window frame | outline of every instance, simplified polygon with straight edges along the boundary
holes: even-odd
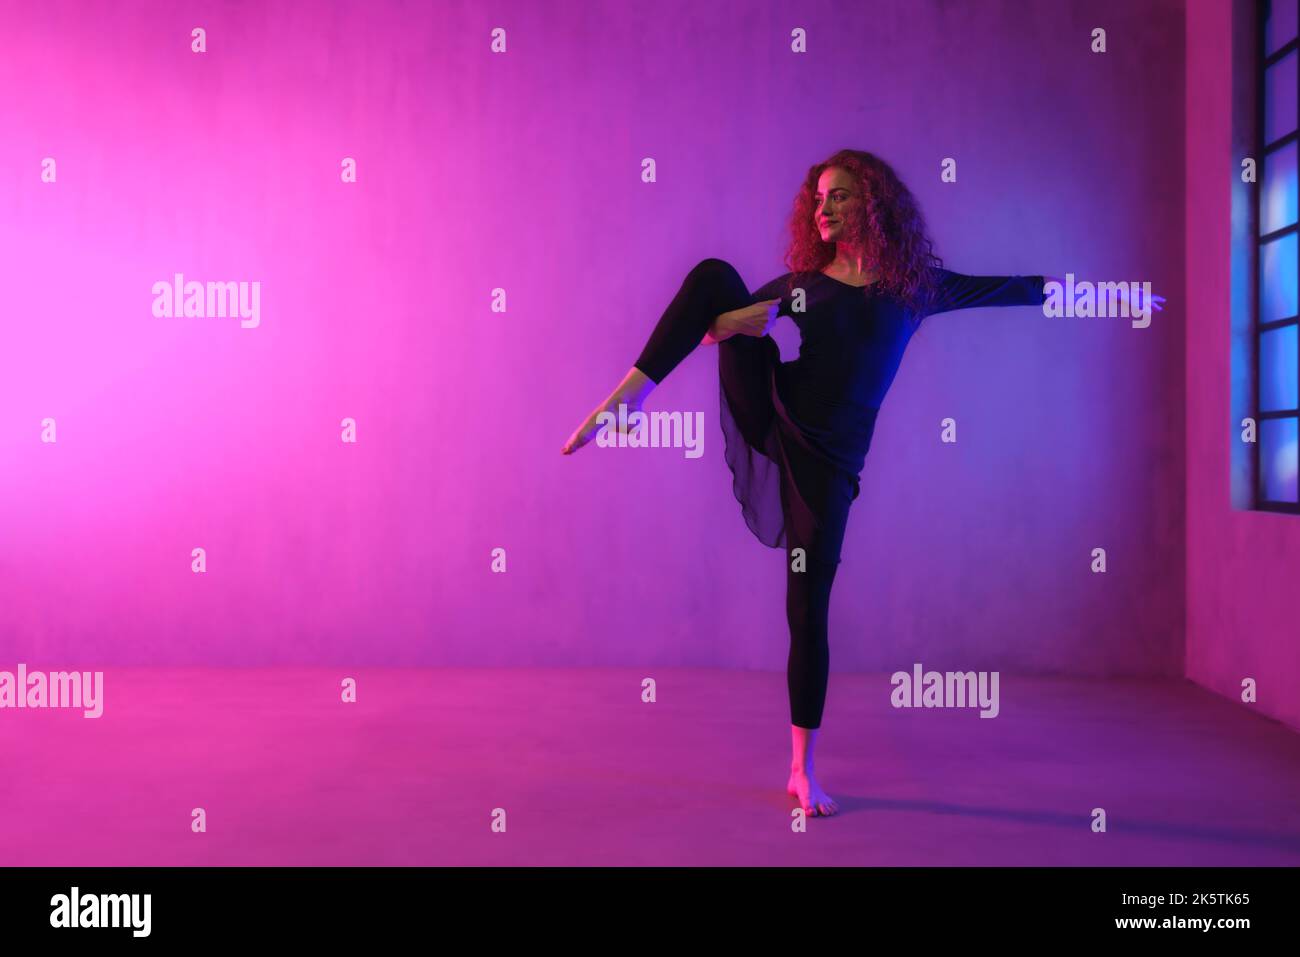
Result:
[[[1263,371],[1261,367],[1263,336],[1268,332],[1290,326],[1297,326],[1297,375],[1300,380],[1300,315],[1263,322],[1260,317],[1262,250],[1266,244],[1300,232],[1300,220],[1263,235],[1259,232],[1263,219],[1263,175],[1266,158],[1300,139],[1300,96],[1297,96],[1297,121],[1295,129],[1271,143],[1265,143],[1267,78],[1267,69],[1300,49],[1300,36],[1294,37],[1272,54],[1265,54],[1267,39],[1265,27],[1272,0],[1258,0],[1256,7],[1254,131],[1255,153],[1258,160],[1254,191],[1252,234],[1251,290],[1253,365],[1253,409],[1256,431],[1252,460],[1255,509],[1262,511],[1300,514],[1300,490],[1296,502],[1266,499],[1265,494],[1265,476],[1261,456],[1264,421],[1291,419],[1297,423],[1297,434],[1300,438],[1300,397],[1297,407],[1262,411]],[[1297,281],[1300,281],[1300,238],[1297,242]]]

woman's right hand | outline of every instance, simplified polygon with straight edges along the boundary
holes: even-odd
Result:
[[[775,298],[719,314],[714,320],[710,329],[710,337],[717,343],[733,335],[745,335],[759,337],[765,335],[777,319],[781,298]]]

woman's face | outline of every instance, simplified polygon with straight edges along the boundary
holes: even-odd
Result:
[[[838,167],[829,167],[819,177],[815,199],[814,220],[823,242],[835,242],[844,234],[846,223],[854,220],[861,208],[861,198],[852,174]]]

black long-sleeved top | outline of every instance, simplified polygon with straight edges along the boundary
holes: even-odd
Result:
[[[904,351],[921,317],[957,309],[990,306],[1041,305],[1044,301],[1044,276],[975,276],[937,269],[938,295],[919,317],[875,283],[859,288],[817,272],[785,273],[754,292],[752,302],[782,297],[779,315],[789,316],[800,330],[799,358],[778,365],[776,379],[779,396],[803,433],[832,461],[856,475],[863,467],[877,412],[898,370]],[[793,278],[795,288],[805,290],[804,312],[792,313],[793,292],[788,285]]]

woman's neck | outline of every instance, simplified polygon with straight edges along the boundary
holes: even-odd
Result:
[[[865,255],[837,248],[836,256],[822,271],[826,274],[846,282],[857,285],[866,285],[879,279],[879,272]]]

